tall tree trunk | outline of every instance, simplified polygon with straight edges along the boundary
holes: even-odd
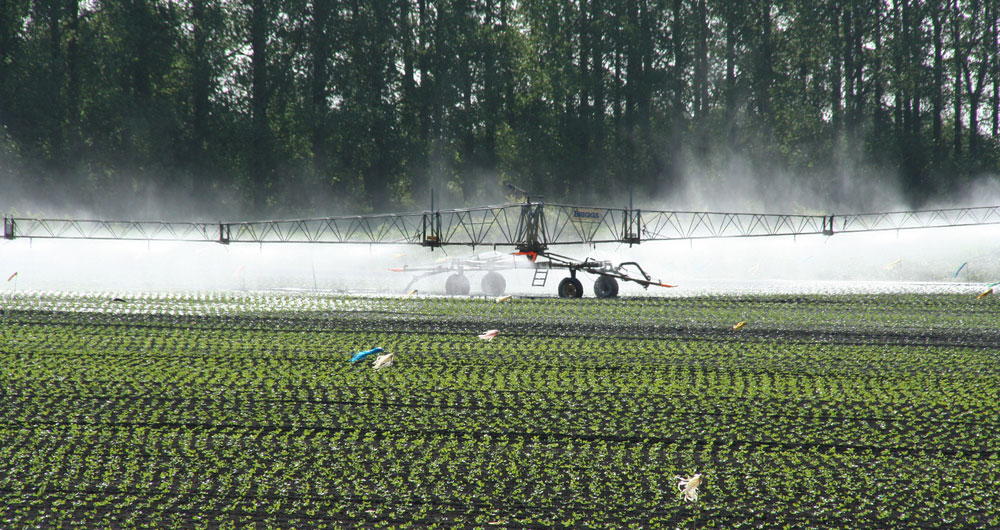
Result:
[[[0,0],[0,122],[6,123],[5,118],[6,114],[5,109],[8,104],[3,97],[9,89],[10,78],[8,73],[9,65],[13,58],[15,47],[19,44],[15,27],[18,23],[12,3],[7,0]]]
[[[460,37],[466,44],[462,52],[463,59],[459,61],[462,104],[461,136],[462,142],[462,150],[461,154],[463,167],[462,186],[463,201],[468,204],[474,197],[476,180],[474,176],[478,165],[476,160],[475,113],[473,106],[473,71],[478,40],[474,35],[475,23],[472,19],[471,8],[467,2],[455,2]]]
[[[638,55],[638,45],[637,41],[638,9],[636,0],[626,0],[626,27],[631,29],[625,35],[625,79],[624,83],[625,101],[625,124],[626,136],[630,137],[634,132],[633,128],[636,123],[637,86],[639,82],[640,59]]]
[[[431,169],[429,162],[438,158],[439,141],[436,132],[435,87],[438,75],[432,71],[430,45],[432,41],[432,25],[427,0],[417,0],[417,25],[415,33],[416,74],[420,81],[415,87],[415,103],[417,110],[418,141],[423,150],[422,154],[423,164],[417,171],[416,189],[423,191],[424,186],[433,190],[436,184],[434,177],[437,172]],[[513,119],[514,115],[507,118]]]
[[[261,215],[265,213],[267,206],[271,161],[270,152],[271,148],[270,127],[267,113],[269,100],[268,50],[267,46],[268,34],[268,16],[266,10],[266,0],[251,0],[250,27],[251,61],[251,137],[249,158],[254,214]]]
[[[574,165],[578,167],[579,179],[579,185],[589,189],[589,171],[587,171],[590,153],[590,136],[594,126],[594,120],[591,103],[591,95],[593,88],[590,66],[593,26],[593,15],[591,11],[593,7],[593,1],[580,0],[578,18],[578,74],[579,78],[578,87],[579,92],[576,111],[577,119],[577,126],[572,133],[575,137],[573,146],[577,154],[574,158]]]
[[[398,13],[391,11],[392,6],[378,0],[366,1],[363,15],[365,32],[361,45],[365,57],[362,62],[365,68],[360,76],[363,81],[363,112],[371,124],[370,133],[372,148],[363,173],[364,187],[376,208],[386,209],[393,197],[390,185],[393,174],[393,157],[397,147],[394,142],[396,130],[392,115],[385,104],[388,88],[395,81],[390,76],[389,64],[396,59],[388,55],[389,49],[380,44],[388,40],[395,30],[395,21]]]
[[[727,145],[726,152],[728,157],[736,145],[736,79],[735,70],[737,58],[736,51],[737,27],[740,21],[738,15],[737,9],[741,4],[737,2],[727,2],[725,5],[726,27],[725,31],[726,45],[725,55],[726,59],[725,90],[725,121]]]
[[[967,60],[963,65],[964,82],[969,104],[969,154],[975,161],[980,155],[979,108],[985,86],[986,76],[990,69],[992,61],[991,57],[982,57],[976,66],[975,77]],[[976,35],[975,41],[980,42],[985,35]]]
[[[957,0],[952,0],[952,7],[951,20],[954,68],[953,77],[953,93],[954,147],[954,158],[959,159],[962,153],[962,80],[965,57],[962,50],[961,15]]]
[[[887,135],[887,125],[888,119],[885,114],[885,109],[883,104],[883,100],[885,92],[885,76],[883,70],[883,64],[882,57],[884,53],[884,45],[882,37],[883,24],[880,18],[874,25],[873,38],[874,42],[873,65],[870,76],[873,80],[873,98],[872,96],[873,107],[874,137],[879,141],[885,140]]]
[[[687,67],[687,55],[685,51],[684,14],[684,0],[673,0],[673,16],[671,32],[671,44],[674,62],[674,67],[672,71],[673,95],[673,107],[674,115],[672,119],[674,123],[674,129],[679,129],[685,114],[684,87],[684,73]]]
[[[655,54],[654,31],[652,27],[657,13],[651,10],[650,2],[642,1],[640,5],[639,17],[641,70],[638,103],[639,135],[637,143],[640,149],[638,157],[645,162],[640,165],[640,172],[637,176],[640,185],[648,189],[655,186],[655,181],[663,172],[666,164],[660,149],[653,147],[652,116],[653,83],[654,75],[653,59]]]
[[[497,132],[503,106],[500,88],[501,82],[498,73],[498,54],[497,45],[500,41],[496,35],[494,12],[496,8],[492,0],[487,0],[486,7],[485,27],[489,30],[487,39],[484,43],[483,88],[485,113],[483,119],[484,134],[482,143],[483,151],[483,162],[486,169],[491,172],[495,172],[497,168]]]
[[[67,142],[68,158],[73,161],[78,160],[82,150],[80,104],[81,92],[81,52],[79,40],[80,22],[79,4],[78,0],[68,0],[68,16],[70,34],[68,39],[66,56],[67,72],[66,103],[66,128],[68,135]]]
[[[48,92],[47,98],[49,117],[48,125],[49,159],[53,168],[58,168],[64,156],[63,128],[64,110],[62,91],[64,84],[64,76],[65,68],[62,50],[62,0],[48,0],[47,10],[49,37],[49,80],[46,88]]]
[[[310,40],[311,69],[310,76],[310,139],[312,155],[311,163],[313,174],[320,178],[327,173],[328,167],[327,123],[329,114],[327,101],[329,92],[328,88],[329,76],[327,67],[331,48],[328,28],[331,11],[331,2],[324,0],[314,0]],[[408,91],[404,85],[404,93]]]
[[[969,154],[973,160],[977,159],[980,153],[979,138],[978,109],[981,97],[981,86],[977,86],[968,80],[965,83],[969,98],[969,128],[968,132],[969,136]]]
[[[706,0],[694,0],[694,57],[693,88],[694,104],[693,113],[694,131],[693,138],[694,148],[701,156],[705,156],[709,150],[708,139],[708,116],[709,102],[708,71],[709,67],[708,52],[708,38],[709,32]]]
[[[592,0],[592,30],[594,34],[589,40],[591,59],[591,66],[590,70],[593,102],[592,115],[592,145],[594,149],[604,149],[605,131],[606,94],[603,68],[604,54],[603,41],[598,31],[603,25],[604,14],[602,0]]]
[[[847,45],[850,67],[846,74],[849,79],[849,88],[847,118],[847,147],[851,157],[855,159],[860,157],[863,140],[861,130],[865,115],[867,93],[865,81],[866,51],[865,47],[871,37],[867,32],[868,24],[872,24],[870,12],[864,11],[865,5],[860,2],[852,2],[847,12],[851,29],[849,41]],[[876,14],[874,24],[879,24]]]
[[[904,110],[906,94],[906,81],[904,60],[907,46],[905,34],[906,25],[903,19],[903,12],[899,0],[894,0],[893,5],[892,30],[894,34],[892,51],[894,83],[893,90],[893,125],[895,145],[901,150],[905,148],[905,114]],[[900,157],[904,156],[900,152]]]
[[[617,134],[620,127],[620,122],[622,114],[622,74],[621,70],[622,64],[623,49],[622,38],[615,39],[615,47],[613,52],[614,60],[614,71],[613,75],[614,79],[612,94],[612,113],[614,121],[614,126],[615,134]],[[621,32],[619,29],[618,33],[620,37]]]
[[[832,134],[835,146],[839,149],[839,143],[843,133],[843,117],[842,104],[843,100],[842,87],[842,68],[844,61],[842,54],[844,40],[841,35],[841,12],[839,2],[831,2],[828,8],[831,30],[831,40],[830,45],[831,55],[831,70],[830,74],[831,92]]]
[[[908,87],[907,102],[908,115],[906,120],[907,128],[907,145],[910,153],[908,157],[913,162],[912,169],[915,177],[921,185],[925,185],[923,178],[924,168],[924,152],[922,142],[922,124],[921,103],[923,95],[923,83],[918,73],[907,74],[908,79],[906,86]],[[904,4],[905,15],[904,19],[907,24],[906,34],[907,50],[907,64],[921,64],[924,59],[924,51],[921,43],[920,34],[924,25],[924,12],[918,1],[908,5]]]
[[[695,119],[699,132],[702,132],[707,117],[708,105],[708,65],[708,37],[709,33],[706,0],[696,0],[694,5],[696,32],[694,64],[694,103]],[[696,140],[699,144],[703,143],[702,133]]]
[[[191,86],[192,110],[192,139],[194,155],[200,159],[199,155],[207,149],[207,141],[211,71],[207,56],[208,28],[209,24],[207,14],[206,0],[192,0],[191,4],[193,23],[192,32],[193,46],[191,59],[193,64]]]
[[[654,48],[651,24],[651,19],[654,15],[650,13],[648,7],[645,2],[640,2],[639,11],[639,37],[640,77],[638,103],[640,134],[643,139],[648,139],[650,134],[650,119],[652,91],[653,88],[650,81],[653,68],[652,61],[654,53]]]
[[[763,121],[765,127],[768,132],[773,121],[773,113],[771,97],[771,88],[774,76],[773,71],[773,58],[774,46],[772,38],[771,0],[763,0],[761,4],[761,8],[759,14],[761,27],[759,48],[757,52],[757,63],[755,67],[755,88],[758,112]]]
[[[933,149],[935,164],[943,157],[943,140],[942,136],[943,128],[942,116],[944,104],[943,92],[944,78],[943,20],[944,12],[941,4],[931,6],[931,15],[933,42],[933,69],[931,93],[932,105],[932,137]]]
[[[144,58],[148,56],[150,45],[150,21],[151,17],[146,0],[130,0],[129,5],[129,24],[130,40],[129,45],[132,49],[130,56],[130,71],[133,95],[140,109],[144,108],[150,100],[152,88],[152,83],[149,68]]]
[[[990,22],[991,26],[990,52],[989,54],[992,58],[992,74],[991,76],[993,88],[991,105],[992,111],[991,115],[992,119],[991,133],[994,141],[998,141],[1000,134],[1000,3],[996,0],[990,0],[992,8],[992,16]]]
[[[856,92],[858,88],[855,83],[855,45],[856,39],[854,35],[855,29],[852,10],[855,6],[845,6],[842,10],[842,26],[843,38],[841,42],[843,53],[844,102],[845,106],[844,117],[844,127],[849,137],[854,135],[856,124]]]

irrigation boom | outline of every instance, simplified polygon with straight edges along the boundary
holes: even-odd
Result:
[[[717,238],[815,235],[1000,224],[1000,206],[941,209],[836,215],[767,214],[648,210],[626,208],[586,207],[536,202],[406,213],[241,222],[190,222],[124,221],[4,217],[4,238],[83,239],[244,243],[416,244],[434,248],[448,245],[513,247],[521,251],[540,251],[552,245],[613,243],[636,244],[643,242]]]
[[[245,243],[413,244],[433,248],[448,246],[513,247],[521,263],[500,257],[451,259],[445,264],[392,269],[401,272],[420,273],[413,280],[440,274],[450,274],[445,286],[447,294],[466,295],[471,291],[466,272],[485,272],[481,284],[482,291],[495,296],[504,292],[506,283],[498,271],[527,267],[535,270],[532,286],[544,286],[551,269],[566,269],[571,275],[560,282],[558,292],[561,297],[581,297],[584,289],[576,274],[581,272],[597,276],[593,291],[599,298],[617,297],[619,280],[644,286],[673,287],[653,278],[634,262],[617,264],[589,259],[582,261],[550,252],[550,246],[611,243],[634,245],[642,242],[704,239],[850,233],[1000,224],[1000,206],[941,209],[838,215],[765,214],[645,210],[630,208],[587,207],[527,201],[523,203],[471,208],[436,210],[408,213],[244,222],[195,223],[189,222],[121,221],[4,217],[3,238],[79,239]]]

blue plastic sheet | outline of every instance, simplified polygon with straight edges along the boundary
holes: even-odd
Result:
[[[372,349],[356,353],[348,362],[355,363],[362,360],[374,354],[381,353],[384,351],[382,347],[377,347]]]

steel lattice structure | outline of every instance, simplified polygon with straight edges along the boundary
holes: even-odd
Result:
[[[4,217],[4,238],[73,239],[214,242],[223,243],[298,243],[417,244],[430,247],[449,245],[511,247],[524,251],[537,251],[555,245],[611,243],[637,244],[642,242],[698,239],[848,233],[1000,224],[1000,206],[943,209],[836,215],[767,214],[646,210],[627,208],[587,207],[536,202],[408,213],[244,222],[191,222],[121,221]]]

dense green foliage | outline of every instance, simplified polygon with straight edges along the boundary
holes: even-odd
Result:
[[[429,187],[448,205],[499,199],[499,182],[509,182],[559,201],[608,199],[608,192],[670,193],[684,179],[758,175],[766,192],[778,172],[817,194],[819,207],[863,195],[844,182],[899,181],[914,203],[961,188],[977,175],[996,172],[1000,163],[1000,71],[997,0],[956,1],[872,0],[600,0],[512,2],[508,0],[389,0],[344,2],[224,0],[102,2],[9,0],[0,4],[0,181],[5,184],[5,209],[29,208],[17,194],[37,199],[42,185],[51,210],[72,200],[110,215],[169,200],[209,214],[328,214],[332,211],[384,211],[426,205]]]
[[[112,295],[54,293],[5,295],[0,360],[0,527],[142,527],[423,528],[653,528],[865,528],[886,527],[979,528],[1000,526],[1000,374],[995,298],[970,295],[841,295],[605,300],[527,299],[501,303],[480,299],[356,298],[270,294],[128,295],[126,302],[112,302]],[[397,365],[378,372],[346,362],[353,352],[376,345],[397,354]],[[699,472],[707,478],[696,503],[679,498],[675,476]],[[502,332],[490,343],[475,334],[493,326]]]

